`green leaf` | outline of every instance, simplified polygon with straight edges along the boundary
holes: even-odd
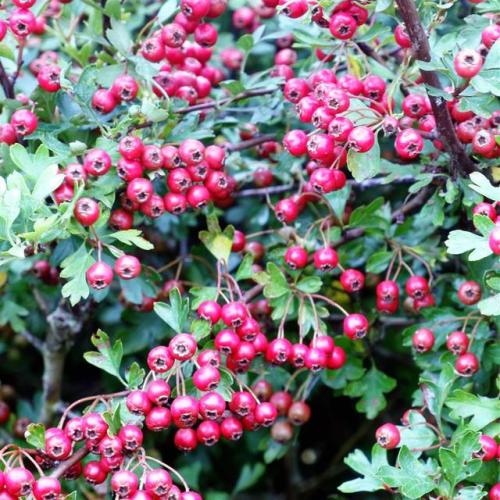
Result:
[[[130,389],[137,389],[141,385],[144,380],[145,376],[145,371],[137,362],[133,362],[126,373],[125,379]]]
[[[251,253],[247,253],[242,260],[236,272],[235,277],[237,281],[248,279],[252,277],[255,273],[253,272],[252,267],[254,261],[253,257]]]
[[[265,286],[263,291],[265,298],[277,298],[290,293],[290,287],[284,274],[278,266],[272,262],[268,262],[266,269],[270,278],[269,282]]]
[[[231,251],[234,232],[234,226],[227,226],[222,232],[216,216],[211,215],[207,217],[207,222],[208,230],[199,232],[199,237],[209,251],[217,260],[228,261]]]
[[[373,365],[361,379],[350,382],[345,389],[344,394],[351,397],[358,397],[361,399],[356,403],[356,408],[359,412],[366,413],[368,419],[373,419],[386,407],[386,399],[384,394],[393,390],[396,385],[396,380],[388,376],[379,370]]]
[[[114,412],[108,411],[104,411],[102,414],[104,419],[108,425],[110,431],[113,435],[117,434],[122,426],[120,407],[120,404],[116,404],[116,408],[115,408]]]
[[[107,237],[117,240],[126,245],[135,246],[143,250],[150,250],[154,249],[154,245],[152,244],[142,236],[142,231],[135,229],[130,229],[128,230],[124,230],[109,234]]]
[[[379,274],[386,270],[393,256],[393,252],[384,250],[377,252],[373,253],[368,259],[366,265],[366,271],[372,273]]]
[[[461,230],[454,230],[449,233],[448,238],[445,242],[449,254],[461,254],[472,251],[467,258],[471,261],[475,261],[480,260],[492,254],[492,251],[489,245],[487,237]]]
[[[483,236],[488,237],[492,230],[495,226],[495,224],[488,216],[482,215],[473,215],[473,222],[474,226]]]
[[[256,464],[245,463],[241,471],[238,479],[234,488],[233,493],[234,494],[238,493],[247,489],[254,485],[262,476],[265,473],[266,469],[265,465],[259,462],[255,463]]]
[[[0,57],[7,58],[5,59],[10,59],[10,60],[15,62],[16,58],[13,51],[12,50],[8,45],[4,43],[0,43]]]
[[[468,424],[472,430],[481,430],[492,422],[500,418],[500,401],[496,399],[479,396],[472,394],[460,389],[456,389],[446,401],[446,405],[452,410],[450,416],[455,419],[472,417]]]
[[[374,217],[375,213],[381,209],[384,204],[384,199],[381,197],[379,197],[374,200],[368,205],[358,207],[354,209],[350,217],[349,221],[349,225],[354,227],[359,226],[363,227],[372,225],[377,218]]]
[[[198,342],[205,338],[209,336],[211,332],[211,326],[209,321],[201,319],[196,319],[191,323],[191,327],[190,331],[197,341]]]
[[[426,421],[425,417],[420,413],[416,411],[411,411],[409,415],[409,425],[401,426],[398,427],[401,439],[400,440],[399,447],[406,446],[411,450],[428,448],[436,442],[437,438],[436,434],[428,427],[424,425]]]
[[[478,308],[482,315],[489,316],[500,316],[500,293],[481,300],[478,304]]]
[[[93,351],[84,353],[84,359],[91,364],[116,377],[122,381],[120,374],[120,368],[123,355],[123,348],[121,340],[116,340],[112,346],[110,340],[107,334],[101,330],[98,330],[91,338],[92,344],[97,348],[98,352]]]
[[[451,448],[445,448],[443,447],[439,449],[439,459],[441,463],[443,471],[452,488],[457,484],[467,478],[475,474],[481,466],[481,460],[473,458],[473,453],[480,448],[479,441],[479,433],[467,431],[464,433],[459,433],[453,440],[453,444]]]
[[[430,477],[426,467],[418,460],[415,457],[407,447],[403,446],[400,451],[398,457],[398,461],[399,467],[383,466],[379,469],[377,475],[387,484],[392,487],[398,488],[403,495],[410,499],[419,499],[434,489],[436,485]]]
[[[116,19],[119,19],[121,13],[120,0],[107,0],[105,5],[104,12],[107,15]]]
[[[377,139],[374,145],[367,153],[361,153],[357,152],[353,149],[349,149],[347,159],[347,166],[356,181],[360,182],[374,177],[381,172],[380,149]]]
[[[63,286],[61,292],[63,297],[69,298],[71,305],[75,305],[82,299],[88,298],[90,291],[89,287],[87,283],[85,274],[87,270],[95,261],[92,255],[92,250],[87,250],[84,242],[77,251],[66,258],[62,261],[61,266],[62,270],[60,276],[68,281]]]
[[[475,172],[470,175],[470,180],[473,182],[468,186],[472,189],[487,198],[493,201],[500,201],[500,187],[494,187],[485,175],[479,172]]]
[[[363,477],[342,483],[338,488],[342,493],[372,492],[384,489],[384,482],[376,475],[380,467],[388,465],[387,456],[387,451],[376,443],[372,448],[371,458],[371,462],[362,451],[356,450],[348,455],[343,462]]]
[[[162,302],[156,302],[154,305],[154,309],[155,313],[173,329],[177,333],[181,333],[185,331],[186,322],[189,314],[189,300],[182,298],[178,289],[174,288],[169,295],[169,304]]]
[[[318,276],[309,276],[300,280],[296,285],[297,289],[304,293],[308,293],[308,294],[317,292],[321,289],[322,285],[322,279]]]
[[[45,429],[44,425],[37,423],[32,423],[28,425],[28,426],[25,432],[25,438],[28,443],[37,449],[44,450],[45,448]]]
[[[451,363],[445,363],[442,367],[438,379],[422,377],[420,381],[423,392],[430,412],[435,416],[437,421],[440,423],[443,407],[453,386],[457,376]]]
[[[57,164],[53,164],[48,166],[41,172],[39,177],[36,182],[32,192],[32,196],[37,200],[41,202],[61,185],[64,180],[64,175],[60,173]]]
[[[193,298],[191,302],[191,309],[196,310],[202,302],[209,300],[215,301],[217,297],[217,287],[192,287],[189,291]]]
[[[124,56],[128,56],[131,50],[133,43],[128,30],[125,23],[112,18],[111,21],[111,28],[106,31],[106,36],[109,41],[116,50]]]

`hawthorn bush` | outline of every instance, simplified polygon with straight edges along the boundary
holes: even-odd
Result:
[[[0,288],[0,380],[0,499],[115,498],[141,500],[223,500],[231,498],[317,498],[500,499],[498,473],[500,416],[497,333],[500,322],[500,187],[495,186],[500,171],[500,3],[496,0],[429,2],[410,0],[177,0],[139,2],[135,0],[10,0],[0,5]]]

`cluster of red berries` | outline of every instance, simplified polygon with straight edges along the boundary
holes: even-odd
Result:
[[[0,488],[5,487],[2,498],[6,500],[33,495],[36,500],[50,500],[61,497],[62,491],[61,483],[57,477],[45,476],[42,469],[51,469],[75,454],[76,443],[83,442],[87,453],[100,458],[85,462],[77,461],[64,471],[63,478],[74,480],[82,476],[89,484],[96,485],[101,484],[110,476],[110,487],[118,499],[151,500],[159,497],[171,500],[202,500],[201,495],[188,489],[184,480],[177,471],[153,458],[146,456],[142,447],[143,433],[140,427],[131,424],[123,425],[116,433],[112,433],[102,415],[97,412],[89,412],[83,416],[70,418],[64,426],[51,428],[45,430],[45,447],[35,455],[35,464],[41,476],[36,480],[33,473],[25,467],[13,467],[0,474]],[[175,472],[176,479],[181,481],[185,491],[183,491],[175,484],[169,471]],[[125,467],[126,458],[129,466],[135,462],[134,472]]]
[[[35,132],[38,126],[38,119],[36,115],[32,110],[26,109],[18,109],[12,113],[9,123],[4,124],[0,124],[0,143],[4,143],[10,145],[15,143],[19,140]]]
[[[405,290],[411,303],[412,309],[416,311],[420,310],[421,308],[433,306],[435,303],[435,299],[431,292],[430,286],[428,280],[422,276],[412,275],[408,279],[405,284]],[[395,280],[386,279],[377,284],[376,290],[376,306],[378,311],[393,315],[399,308],[399,300],[400,292],[398,284]]]
[[[160,97],[164,95],[181,99],[192,105],[208,97],[213,86],[218,84],[224,77],[222,70],[208,64],[212,54],[212,48],[216,43],[218,36],[217,28],[209,22],[204,22],[204,18],[212,19],[220,16],[225,12],[227,4],[226,0],[185,0],[180,3],[181,11],[175,17],[173,21],[155,32],[143,42],[140,51],[141,55],[149,61],[156,63],[164,62],[159,72],[154,78],[155,84],[153,91]],[[188,40],[189,35],[193,35],[193,41]]]

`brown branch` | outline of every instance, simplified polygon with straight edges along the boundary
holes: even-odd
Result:
[[[3,89],[5,96],[10,99],[14,99],[15,95],[14,91],[14,87],[7,74],[3,65],[1,61],[0,62],[0,83]]]
[[[277,137],[273,134],[264,134],[248,140],[235,144],[227,144],[224,146],[227,152],[235,152],[254,147],[263,143],[270,141],[274,141]]]
[[[47,318],[48,328],[42,353],[44,363],[42,408],[40,414],[40,421],[47,425],[51,423],[61,396],[65,359],[68,352],[74,344],[76,337],[82,330],[89,311],[90,302],[85,302],[74,308],[69,308],[65,302],[61,301],[57,307]]]
[[[448,107],[447,102],[443,97],[430,95],[428,91],[428,94],[436,121],[437,129],[439,133],[439,138],[442,142],[450,156],[451,161],[450,172],[453,178],[465,175],[475,170],[474,164],[464,149],[457,136],[455,130]],[[421,22],[417,9],[413,0],[396,0],[400,13],[410,37],[412,41],[412,47],[417,61],[430,62],[431,58],[430,47],[427,35]],[[439,90],[443,90],[438,74],[434,71],[424,70],[420,70],[424,83],[428,86]]]
[[[54,469],[50,475],[50,477],[59,478],[75,464],[83,459],[87,455],[91,452],[86,446],[84,446],[79,449],[69,458],[63,462],[62,462]]]
[[[218,101],[211,101],[190,106],[174,111],[178,114],[186,114],[191,112],[207,110],[208,109],[217,108],[226,104],[232,103],[252,97],[262,96],[273,93],[279,87],[272,87],[266,88],[245,91],[239,94],[230,97],[224,98]]]

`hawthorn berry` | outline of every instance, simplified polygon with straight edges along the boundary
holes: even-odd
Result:
[[[346,316],[343,321],[343,331],[349,338],[354,339],[360,339],[367,335],[369,324],[367,318],[363,315],[358,313],[353,313]]]
[[[479,362],[477,358],[473,352],[467,352],[458,356],[455,362],[455,368],[458,373],[463,376],[471,376],[476,373],[479,368]]]
[[[461,284],[458,290],[457,294],[460,301],[465,305],[473,305],[477,303],[481,298],[482,294],[480,284],[474,281],[470,280]]]
[[[421,328],[416,330],[412,337],[412,344],[416,351],[420,353],[424,353],[430,351],[434,345],[435,339],[433,332],[427,328]]]
[[[375,434],[377,442],[380,446],[387,449],[391,449],[396,448],[400,441],[400,433],[398,429],[394,424],[390,423],[385,423],[377,429]]]
[[[96,290],[101,290],[109,286],[112,281],[113,277],[113,269],[109,265],[102,261],[98,261],[89,267],[86,272],[86,279],[90,287]]]
[[[73,213],[76,219],[81,225],[86,226],[90,226],[94,224],[99,218],[100,214],[99,204],[94,200],[90,198],[85,197],[80,199],[76,202]]]
[[[455,55],[454,62],[454,67],[457,75],[463,78],[469,79],[478,74],[481,69],[483,62],[481,55],[476,50],[467,48],[461,50]]]
[[[469,344],[469,339],[465,332],[461,331],[454,331],[447,336],[446,343],[448,350],[455,355],[460,355],[466,352],[468,348]]]

